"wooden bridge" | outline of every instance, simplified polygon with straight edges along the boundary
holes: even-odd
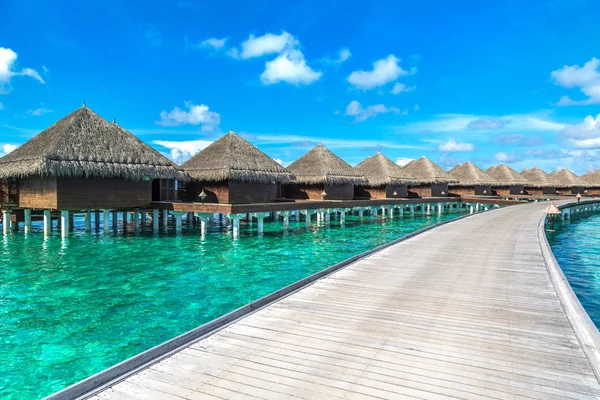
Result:
[[[131,399],[219,399],[242,398],[279,399],[393,399],[406,398],[429,399],[453,398],[468,399],[591,399],[600,397],[598,374],[598,332],[576,300],[547,246],[541,223],[547,203],[531,203],[490,211],[451,222],[390,246],[348,265],[281,299],[240,318],[234,318],[224,328],[174,350],[159,360],[152,360],[128,373],[126,364],[113,369],[115,379],[99,388],[93,378],[57,394],[54,398]]]

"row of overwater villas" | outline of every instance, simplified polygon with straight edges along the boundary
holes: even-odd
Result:
[[[459,165],[447,172],[425,157],[414,161],[402,168],[380,153],[366,159],[354,168],[320,144],[286,168],[231,131],[180,166],[175,164],[114,122],[107,121],[84,105],[45,130],[0,160],[1,206],[3,210],[119,210],[148,207],[152,201],[176,201],[239,204],[310,200],[337,200],[484,195],[525,195],[589,193],[600,193],[600,171],[579,178],[567,169],[548,174],[536,168],[518,173],[504,164],[484,171],[471,163]]]

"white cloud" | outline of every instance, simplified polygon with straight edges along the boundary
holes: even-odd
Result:
[[[578,88],[583,94],[587,96],[587,99],[579,101],[573,100],[568,96],[562,96],[557,105],[561,106],[576,105],[583,105],[596,104],[600,103],[600,59],[593,58],[581,67],[578,65],[565,66],[552,72],[551,76],[556,84],[565,88]]]
[[[401,76],[408,75],[411,73],[401,68],[398,64],[400,60],[391,53],[388,57],[378,60],[373,63],[373,69],[370,71],[359,70],[353,72],[348,76],[347,81],[354,86],[360,89],[365,90],[371,89],[382,86],[390,82],[394,81]],[[417,72],[413,68],[412,73]]]
[[[171,160],[177,164],[181,164],[189,159],[198,152],[209,146],[209,145],[214,142],[205,140],[177,141],[172,141],[154,140],[152,143],[169,149],[170,151],[167,155]]]
[[[573,146],[577,148],[589,149],[592,148],[600,148],[600,113],[595,118],[590,115],[586,117],[582,123],[567,127],[559,134],[564,138]]]
[[[400,93],[406,92],[410,92],[416,89],[416,86],[412,86],[408,87],[405,84],[401,83],[395,83],[390,93],[396,95]]]
[[[439,145],[438,151],[443,152],[470,152],[474,151],[475,146],[471,143],[462,142],[458,142],[454,139],[449,139],[449,140]]]
[[[419,111],[420,109],[419,105],[417,104],[415,104],[414,107],[414,111]]]
[[[355,122],[359,122],[367,120],[369,118],[377,116],[379,114],[389,113],[400,114],[401,110],[397,108],[393,107],[388,107],[382,104],[379,104],[368,106],[365,109],[358,101],[354,100],[347,105],[344,115],[347,116],[352,116],[355,118]]]
[[[531,114],[516,114],[493,117],[481,116],[469,114],[439,114],[434,116],[431,120],[414,122],[398,128],[404,132],[409,133],[421,133],[425,132],[436,133],[477,131],[479,132],[498,131],[494,125],[500,123],[504,124],[504,131],[508,132],[513,131],[561,131],[566,125],[552,121],[549,117],[547,113],[533,113]],[[493,119],[496,122],[488,124],[487,129],[482,129],[486,124],[481,122],[483,118],[489,118],[488,122]],[[473,129],[472,122],[478,129]]]
[[[283,161],[284,160],[277,158],[279,159],[275,159],[275,160],[278,164],[282,165]]]
[[[0,93],[5,93],[9,91],[11,78],[15,76],[28,76],[35,79],[41,83],[46,83],[39,74],[38,72],[31,68],[24,68],[20,70],[15,70],[15,65],[17,58],[17,53],[8,48],[0,47]]]
[[[211,130],[220,124],[220,115],[214,111],[210,111],[208,106],[203,104],[197,105],[190,102],[185,102],[184,104],[188,111],[185,111],[177,107],[168,112],[164,110],[160,112],[161,120],[156,122],[156,124],[164,126],[197,125],[202,125],[202,130]]]
[[[2,147],[3,154],[5,155],[15,150],[18,146],[13,144],[4,144]]]
[[[339,64],[342,63],[346,61],[351,57],[351,53],[348,48],[344,48],[340,50],[338,58],[335,62]]]
[[[272,61],[266,62],[264,71],[260,77],[262,83],[266,85],[272,84],[280,82],[285,82],[296,85],[309,84],[321,78],[322,73],[314,70],[308,66],[304,57],[301,51],[294,49],[285,51]]]
[[[289,50],[295,48],[299,43],[292,35],[284,31],[279,35],[277,35],[270,33],[257,37],[251,34],[248,39],[241,44],[241,52],[237,50],[237,49],[229,54],[235,57],[239,56],[244,59],[258,57],[269,54],[275,54],[280,53],[285,50]]]
[[[400,157],[402,158],[397,158],[396,163],[398,165],[402,167],[403,167],[409,163],[410,162],[415,160],[411,158],[404,158]]]
[[[223,48],[226,44],[227,38],[218,39],[216,38],[210,38],[205,40],[200,43],[200,46],[206,48],[211,48],[215,50],[219,50]]]
[[[469,129],[480,130],[489,130],[500,129],[504,128],[505,124],[503,121],[495,118],[486,117],[482,117],[477,119],[470,122],[468,126]]]
[[[48,108],[42,107],[35,109],[31,109],[27,111],[27,114],[34,116],[41,116],[45,114],[53,112],[53,110]]]
[[[390,141],[370,139],[352,139],[330,138],[315,137],[299,135],[287,135],[278,133],[276,134],[247,134],[243,137],[257,145],[271,145],[278,144],[285,145],[286,148],[293,147],[312,147],[320,143],[329,148],[361,148],[370,147],[374,148],[381,147],[385,148],[404,149],[432,150],[428,147],[409,144],[402,144],[395,141]]]
[[[509,162],[507,163],[519,161],[519,159],[514,153],[508,154],[503,152],[499,152],[494,155],[494,157],[497,161],[504,162]]]

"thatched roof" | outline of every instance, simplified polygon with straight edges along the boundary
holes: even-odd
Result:
[[[600,169],[599,169],[595,171],[590,171],[583,175],[582,178],[586,183],[586,187],[600,187]]]
[[[520,174],[529,181],[528,187],[540,188],[547,187],[557,187],[558,183],[548,174],[539,168],[535,167],[531,169],[527,169],[523,170]]]
[[[182,164],[182,168],[191,175],[192,179],[211,182],[229,180],[257,183],[288,183],[293,179],[293,175],[281,165],[234,132],[231,131],[195,155],[189,160]]]
[[[423,156],[423,157],[418,160],[414,160],[408,163],[403,169],[412,175],[420,182],[424,184],[439,183],[456,183],[459,181],[450,175],[439,166]]]
[[[467,162],[463,164],[459,164],[449,171],[449,174],[458,180],[458,183],[452,185],[461,186],[467,186],[492,185],[496,186],[500,183],[487,174],[481,169],[470,162]]]
[[[84,105],[37,135],[12,152],[0,159],[0,178],[4,179],[13,177],[22,178],[29,176],[79,177],[119,178],[139,181],[147,179],[169,179],[188,180],[189,176],[164,156],[115,123],[110,123]]]
[[[490,176],[497,180],[501,186],[526,185],[531,183],[524,177],[511,168],[504,164],[499,164],[501,165],[491,167],[485,172]]]
[[[418,181],[408,172],[404,170],[391,160],[379,152],[376,155],[368,157],[356,166],[355,170],[366,177],[370,186],[377,187],[387,185],[417,185]]]
[[[296,177],[296,182],[304,184],[348,184],[361,185],[367,183],[367,179],[348,164],[340,158],[320,144],[287,167]]]
[[[578,187],[585,187],[587,183],[583,179],[575,174],[569,170],[565,169],[558,170],[554,171],[549,176],[553,178],[553,180],[557,182],[557,187],[567,188]]]

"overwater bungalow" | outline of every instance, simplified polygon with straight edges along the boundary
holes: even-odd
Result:
[[[524,187],[529,195],[553,195],[557,194],[557,182],[545,172],[538,167],[534,167],[535,168],[522,170],[520,174],[530,182]]]
[[[423,156],[420,159],[409,162],[403,169],[408,172],[419,181],[419,185],[411,187],[409,191],[409,197],[434,197],[447,196],[449,192],[449,183],[458,183],[458,180],[450,175],[439,166]]]
[[[369,156],[355,167],[355,170],[367,178],[367,185],[355,185],[355,198],[375,199],[390,198],[399,198],[408,197],[408,187],[418,185],[418,181],[410,174],[380,152],[373,156]]]
[[[592,194],[595,196],[600,194],[600,169],[594,171],[590,171],[580,177],[586,182],[585,191],[586,194]]]
[[[458,183],[453,183],[449,185],[449,190],[451,195],[481,195],[488,196],[492,195],[492,186],[495,186],[499,184],[497,181],[482,170],[470,162],[465,162],[467,163],[457,165],[449,171],[449,174],[458,180]]]
[[[282,197],[281,185],[292,182],[293,175],[281,165],[231,130],[225,135],[195,155],[181,166],[193,179],[184,186],[186,201],[199,202],[236,204],[272,202]]]
[[[499,164],[501,165],[491,167],[485,172],[490,176],[496,180],[499,184],[492,188],[492,192],[496,195],[504,196],[515,195],[526,195],[525,186],[530,184],[530,182],[516,171],[504,164]]]
[[[148,206],[154,200],[161,200],[161,192],[153,192],[153,181],[187,180],[188,176],[182,169],[119,125],[109,122],[84,105],[40,133],[10,153],[0,159],[0,178],[2,190],[2,210],[25,209],[26,219],[32,209],[49,211],[89,210],[128,209]]]
[[[284,194],[286,198],[308,200],[350,200],[354,198],[354,185],[364,185],[368,182],[365,177],[340,158],[320,144],[291,164],[287,168],[295,177],[294,182],[284,186]]]
[[[575,174],[571,171],[566,169],[562,169],[551,172],[550,176],[557,184],[557,190],[560,195],[584,194],[586,184],[585,180]]]

